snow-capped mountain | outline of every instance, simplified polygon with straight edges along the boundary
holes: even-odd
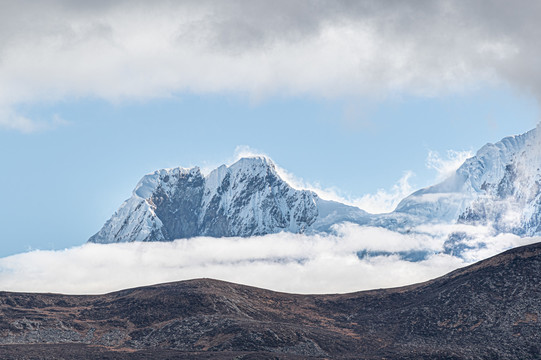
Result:
[[[492,227],[496,233],[505,232],[531,236],[541,234],[541,131],[539,127],[524,134],[505,138],[494,144],[488,144],[481,148],[474,157],[469,159],[449,178],[440,184],[420,190],[403,200],[394,211],[420,215],[429,218],[456,221],[462,224],[483,225]]]
[[[533,130],[522,135],[507,137],[494,144],[489,143],[482,147],[473,157],[466,160],[454,174],[439,184],[420,190],[407,197],[398,204],[395,213],[403,213],[420,216],[429,219],[438,219],[442,221],[453,222],[464,216],[465,212],[469,210],[473,203],[493,193],[498,184],[505,178],[509,181],[509,171],[518,154],[525,152],[532,153],[539,151],[530,145],[537,137],[537,130]],[[528,176],[525,172],[521,177]]]
[[[474,157],[467,159],[464,163],[452,176],[441,183],[418,191],[404,199],[397,207],[395,213],[404,213],[423,217],[428,220],[438,219],[444,222],[478,226],[483,226],[490,235],[510,233],[522,236],[541,236],[541,129],[539,124],[537,128],[521,135],[507,137],[496,143],[483,146]],[[464,232],[455,232],[450,235],[444,246],[446,252],[459,255],[466,249],[484,247],[483,239],[479,240]]]
[[[489,226],[497,233],[512,233],[523,236],[541,235],[541,128],[539,127],[525,134],[512,138],[513,142],[512,151],[508,151],[506,161],[501,163],[493,176],[484,180],[481,184],[482,192],[458,217],[458,223]]]
[[[204,176],[198,167],[188,169],[184,168],[164,169],[145,176],[136,187],[133,194],[89,241],[100,243],[141,241],[167,241],[198,236],[210,236],[214,237],[262,235],[281,232],[303,233],[330,232],[334,225],[345,222],[382,227],[401,232],[415,232],[418,225],[430,223],[485,225],[495,233],[509,232],[519,235],[541,235],[541,129],[537,128],[522,135],[508,137],[496,143],[483,146],[472,158],[467,159],[453,175],[439,184],[420,190],[403,199],[391,214],[369,214],[358,208],[333,201],[323,200],[314,191],[294,189],[281,178],[271,160],[265,157],[244,158],[229,166],[223,165]],[[451,252],[463,247],[468,240],[464,234],[452,234],[445,246]]]
[[[345,221],[360,223],[367,222],[368,214],[357,208],[319,198],[316,193],[306,190],[296,190],[280,178],[272,161],[265,157],[242,158],[229,167],[222,165],[204,177],[198,167],[188,169],[184,168],[164,169],[145,176],[137,185],[131,198],[126,201],[97,234],[90,238],[90,242],[102,243],[144,241],[167,241],[198,236],[211,236],[215,237],[264,235],[283,231],[295,233],[303,233],[313,231],[328,231],[332,225]]]

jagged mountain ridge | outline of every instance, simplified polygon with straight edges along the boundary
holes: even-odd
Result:
[[[265,157],[244,158],[228,167],[224,165],[204,176],[198,167],[190,169],[180,168],[160,170],[146,176],[139,182],[132,195],[90,241],[100,243],[142,241],[166,241],[197,236],[243,236],[262,235],[281,232],[303,233],[330,232],[334,225],[344,222],[375,226],[403,232],[412,231],[420,224],[432,223],[488,225],[497,233],[504,232],[530,236],[541,234],[541,136],[538,128],[521,135],[507,137],[498,142],[486,144],[473,157],[466,160],[454,174],[439,184],[419,190],[402,200],[394,211],[388,214],[369,214],[356,207],[322,199],[312,191],[294,189],[281,178],[271,160]],[[446,245],[457,243],[457,236]]]
[[[0,351],[3,359],[53,359],[66,358],[89,359],[102,358],[113,359],[234,359],[360,359],[464,359],[539,359],[541,355],[539,336],[541,329],[541,242],[512,250],[430,281],[400,288],[375,290],[346,294],[318,295],[300,295],[283,293],[209,279],[201,279],[129,289],[103,295],[78,296],[0,292]]]
[[[336,202],[321,199],[312,191],[295,189],[280,178],[272,161],[264,156],[241,159],[229,167],[223,165],[204,176],[198,167],[189,169],[183,168],[164,169],[145,176],[137,185],[131,198],[126,201],[97,234],[90,238],[90,242],[103,243],[141,241],[167,241],[198,236],[211,236],[215,237],[264,235],[283,231],[297,233],[304,233],[308,231],[327,231],[336,223],[346,221],[362,223],[367,221],[367,213],[357,208]]]
[[[397,207],[394,213],[405,212],[430,219],[438,218],[461,225],[472,225],[478,228],[483,227],[489,235],[493,236],[504,233],[509,233],[521,236],[541,236],[541,128],[539,127],[520,135],[507,137],[498,142],[485,144],[473,157],[466,160],[453,175],[441,183],[418,191],[403,200]],[[467,249],[479,249],[485,247],[484,239],[463,231],[450,233],[444,244],[444,252],[460,257]]]
[[[460,215],[458,219],[460,223],[488,225],[493,227],[496,232],[530,236],[541,234],[541,130],[539,127],[517,138],[518,145],[506,160],[507,161],[499,166],[498,176],[494,176],[481,184],[482,196],[477,197]]]
[[[472,157],[466,160],[451,176],[440,183],[417,191],[400,202],[394,212],[413,214],[429,218],[439,218],[443,220],[456,221],[477,198],[484,195],[488,188],[499,182],[505,175],[507,166],[535,135],[535,130],[520,135],[507,137],[496,143],[489,143],[484,146]]]

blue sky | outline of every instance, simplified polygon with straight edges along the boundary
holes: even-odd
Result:
[[[444,161],[448,150],[474,151],[486,143],[532,129],[539,120],[537,69],[527,59],[536,57],[536,38],[520,26],[534,10],[510,16],[505,3],[491,7],[493,14],[485,14],[480,3],[457,2],[451,13],[444,2],[427,2],[425,6],[335,2],[320,2],[327,12],[315,7],[314,2],[244,2],[139,2],[135,5],[122,1],[92,5],[76,2],[50,1],[40,4],[4,5],[0,38],[0,193],[5,205],[1,208],[0,257],[32,249],[60,249],[84,243],[121,204],[144,174],[163,167],[188,166],[214,167],[232,161],[239,145],[267,154],[280,166],[310,184],[333,190],[348,199],[358,199],[382,189],[389,194],[408,171],[411,190],[433,184],[439,173],[426,165],[429,152],[437,152]],[[415,23],[406,20],[414,14]],[[528,2],[526,8],[538,6]]]
[[[11,131],[0,132],[2,175],[0,186],[5,205],[0,212],[5,225],[2,232],[3,254],[25,251],[31,248],[56,249],[80,244],[93,234],[130,194],[136,183],[144,174],[163,167],[186,166],[213,167],[233,160],[237,146],[243,145],[267,154],[280,166],[309,183],[335,189],[346,198],[358,198],[381,189],[389,190],[409,170],[414,174],[409,180],[414,189],[434,183],[437,173],[425,165],[429,150],[439,152],[444,159],[447,150],[475,150],[488,141],[496,141],[504,136],[523,132],[535,126],[537,109],[534,103],[505,91],[487,91],[460,97],[429,99],[392,99],[371,105],[366,114],[361,106],[353,119],[348,112],[351,105],[343,102],[306,98],[270,99],[255,104],[241,97],[180,95],[173,99],[117,104],[85,100],[21,109],[26,115],[33,118],[58,115],[70,123],[54,129],[28,134]],[[366,125],[366,118],[374,123]]]

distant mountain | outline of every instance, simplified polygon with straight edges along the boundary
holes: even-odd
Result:
[[[483,146],[474,157],[467,159],[453,175],[439,184],[420,190],[403,199],[391,214],[369,214],[359,208],[321,199],[312,191],[294,189],[281,178],[271,160],[265,157],[244,158],[228,167],[224,165],[204,176],[198,167],[189,169],[179,168],[160,170],[144,177],[135,188],[133,194],[90,241],[100,243],[143,241],[167,241],[198,236],[210,236],[214,237],[263,235],[281,232],[304,233],[331,232],[334,225],[345,222],[382,227],[401,232],[415,232],[418,225],[431,223],[483,225],[488,227],[495,234],[505,232],[524,236],[541,235],[541,130],[537,128],[522,135],[508,137],[496,143]],[[447,252],[457,254],[471,243],[467,234],[454,233],[445,244]]]
[[[188,169],[182,168],[164,169],[145,176],[136,187],[131,198],[126,201],[97,234],[90,238],[89,242],[104,243],[142,241],[167,241],[198,236],[210,236],[215,237],[264,235],[283,231],[297,233],[316,231],[328,231],[332,225],[346,221],[366,223],[369,215],[360,209],[332,201],[323,200],[311,191],[294,189],[280,178],[272,161],[265,157],[242,158],[229,167],[224,165],[204,176],[198,167]]]
[[[491,178],[485,177],[480,185],[482,196],[478,196],[458,217],[458,223],[490,225],[499,233],[506,232],[522,235],[532,236],[541,234],[541,129],[537,128],[525,134],[511,138],[506,138],[492,147],[500,146],[502,142],[507,142],[508,146],[500,151],[498,159],[500,161],[491,172]],[[479,160],[475,159],[478,164],[474,165],[482,165]]]
[[[524,134],[505,138],[494,144],[488,143],[480,149],[474,157],[467,159],[453,175],[441,183],[418,191],[409,196],[400,202],[395,212],[401,213],[414,214],[431,219],[435,218],[448,221],[471,222],[476,219],[482,219],[486,222],[492,220],[495,226],[503,230],[510,219],[502,215],[502,200],[509,201],[517,205],[516,210],[523,213],[523,221],[518,226],[522,228],[521,233],[531,235],[537,233],[532,226],[532,216],[536,211],[527,211],[527,206],[534,206],[539,189],[537,184],[541,171],[541,150],[539,132],[538,128]],[[497,207],[482,216],[480,207],[482,203]]]
[[[461,167],[450,177],[441,183],[434,186],[419,190],[399,203],[395,212],[423,217],[430,221],[437,218],[445,222],[486,227],[490,234],[510,233],[522,236],[541,236],[541,128],[539,127],[521,135],[507,137],[496,143],[483,146],[474,157],[467,159]],[[455,232],[450,235],[444,246],[446,252],[460,256],[465,249],[485,247],[484,241],[478,241],[466,232]]]
[[[111,359],[330,359],[412,359],[541,359],[541,276],[541,243],[511,250],[429,282],[398,288],[336,295],[293,295],[213,280],[204,279],[150,286],[102,295],[78,296],[0,292],[0,352],[2,359],[92,359],[96,358]]]

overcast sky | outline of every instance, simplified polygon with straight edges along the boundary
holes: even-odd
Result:
[[[536,1],[521,1],[519,5],[506,1],[281,1],[198,1],[3,1],[0,26],[1,82],[0,101],[4,108],[3,125],[25,131],[37,130],[41,126],[30,119],[23,119],[14,107],[25,103],[66,101],[81,97],[92,97],[113,101],[124,99],[148,100],[186,92],[205,95],[237,92],[259,99],[278,94],[285,96],[306,95],[327,98],[350,96],[368,96],[387,97],[389,93],[425,96],[441,96],[485,86],[505,83],[536,96],[541,95],[540,74],[536,60],[539,56],[538,40],[541,28],[537,20],[541,5]]]
[[[2,256],[32,249],[58,249],[83,244],[117,208],[144,174],[163,167],[199,165],[208,168],[230,162],[242,151],[265,153],[300,183],[350,200],[370,211],[388,211],[407,193],[440,180],[481,145],[532,129],[538,121],[541,93],[540,1],[256,1],[0,1],[0,195],[5,204],[0,211]]]

